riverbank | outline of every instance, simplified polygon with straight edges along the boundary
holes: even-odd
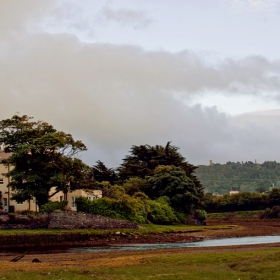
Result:
[[[145,225],[137,229],[103,230],[82,229],[78,230],[49,230],[1,231],[0,248],[5,249],[23,249],[21,250],[36,248],[40,250],[48,247],[63,248],[68,247],[91,246],[108,246],[116,244],[133,244],[162,243],[191,242],[200,241],[206,239],[214,239],[234,237],[273,235],[280,235],[280,222],[277,220],[251,219],[238,219],[234,217],[228,218],[212,218],[207,220],[207,226],[193,226],[181,225],[167,226]]]
[[[280,269],[279,265],[280,257],[279,250],[280,244],[267,244],[263,245],[237,246],[202,248],[192,248],[144,251],[101,252],[97,253],[83,253],[39,254],[27,254],[17,262],[10,262],[11,255],[1,256],[1,264],[0,279],[19,279],[23,280],[36,279],[70,280],[89,279],[119,279],[125,280],[160,279],[172,280],[183,279],[193,280],[204,279],[210,280],[225,279],[240,279],[244,280],[248,279],[279,279],[280,273]],[[35,258],[40,262],[32,262]]]
[[[269,244],[200,248],[168,249],[141,251],[135,251],[67,253],[63,252],[48,255],[45,248],[39,248],[40,253],[27,253],[17,262],[9,262],[19,253],[9,252],[0,254],[1,268],[0,276],[9,279],[40,279],[44,276],[48,276],[48,279],[92,279],[92,274],[97,279],[149,279],[153,277],[162,278],[165,273],[164,279],[211,279],[253,279],[253,275],[257,279],[264,279],[259,275],[265,275],[267,279],[278,279],[278,264],[280,260],[279,243]],[[151,243],[184,242],[218,238],[267,235],[280,235],[280,222],[273,220],[238,220],[208,219],[207,226],[195,227],[185,226],[173,227],[172,231],[168,232],[161,229],[162,233],[148,234],[149,230],[142,229],[144,236],[136,238],[128,238],[128,232],[115,232],[115,236],[120,238],[106,239],[106,245],[137,243]],[[271,278],[267,276],[270,272],[266,270],[265,265],[270,268],[275,266]],[[92,240],[90,246],[101,245]],[[38,263],[31,262],[38,258]],[[88,245],[82,242],[79,246]],[[172,271],[172,262],[174,266]],[[189,275],[190,271],[194,272]]]

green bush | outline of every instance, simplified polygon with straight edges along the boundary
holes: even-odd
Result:
[[[196,219],[201,221],[205,221],[207,217],[207,215],[206,211],[200,209],[196,209],[194,212],[193,218],[194,217]]]
[[[148,220],[153,223],[158,224],[170,224],[179,222],[173,210],[169,204],[168,203],[168,198],[164,197],[161,197],[155,200],[148,200],[148,206],[149,204],[148,213]]]
[[[176,216],[179,223],[186,223],[188,220],[188,215],[184,213],[176,211],[174,211],[174,213]]]
[[[26,210],[16,211],[16,214],[26,215],[33,216],[37,213],[31,210],[27,209]]]
[[[25,215],[31,218],[34,218],[35,217],[37,213],[31,210],[27,210],[29,209],[26,210],[16,211],[16,214]]]
[[[65,200],[60,202],[59,201],[51,202],[49,202],[41,206],[39,210],[40,213],[49,213],[54,212],[58,210],[63,211],[65,211],[66,206],[67,208],[68,201]]]
[[[260,218],[271,218],[275,219],[280,217],[280,206],[276,205],[278,206],[274,206],[271,208],[266,208],[262,214],[261,213]]]
[[[76,198],[77,211],[111,217],[114,218],[126,220],[140,224],[146,223],[148,219],[151,223],[159,224],[170,224],[177,223],[179,220],[175,214],[174,211],[169,204],[169,197],[161,197],[155,200],[151,200],[147,198],[147,196],[139,192],[132,197],[126,194],[122,191],[121,187],[117,187],[113,190],[116,192],[114,197],[110,198],[106,197],[91,201],[86,198],[82,197]]]
[[[125,194],[117,198],[110,198],[106,197],[91,201],[83,197],[79,197],[76,199],[77,211],[105,216],[113,218],[126,220],[131,221],[137,223],[146,223],[146,213],[145,208],[140,199],[134,198]]]

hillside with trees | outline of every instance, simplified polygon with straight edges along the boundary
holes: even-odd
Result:
[[[195,172],[196,176],[200,181],[204,188],[205,193],[220,194],[226,194],[233,190],[237,190],[241,192],[250,192],[255,191],[261,193],[269,191],[274,187],[280,187],[280,163],[273,161],[267,161],[261,164],[250,162],[240,162],[228,162],[225,164],[199,165]]]

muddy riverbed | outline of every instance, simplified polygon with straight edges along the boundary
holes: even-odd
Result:
[[[35,269],[45,267],[63,267],[82,266],[85,264],[92,266],[117,266],[122,263],[134,263],[144,258],[159,254],[178,254],[182,253],[186,254],[219,251],[217,252],[232,251],[249,251],[267,248],[280,247],[280,243],[275,243],[271,244],[267,244],[217,247],[193,248],[180,248],[153,250],[101,252],[75,252],[70,253],[64,250],[58,251],[55,253],[48,252],[46,247],[39,250],[28,252],[17,262],[9,262],[19,253],[5,249],[0,251],[0,259],[3,265],[2,269]],[[125,238],[112,241],[104,240],[97,243],[93,241],[89,244],[80,244],[78,245],[91,246],[105,245],[110,246],[116,244],[125,244],[140,243],[144,244],[151,243],[188,242],[193,241],[235,237],[251,236],[274,235],[280,235],[280,222],[263,220],[253,221],[218,221],[212,220],[207,222],[210,227],[203,227],[201,231],[193,232],[181,232],[169,234],[162,234],[158,236],[151,235],[144,238],[134,239]],[[41,263],[31,263],[36,257]],[[222,229],[217,226],[219,224],[228,225]]]

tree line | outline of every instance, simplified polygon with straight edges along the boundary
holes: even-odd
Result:
[[[261,164],[249,161],[245,162],[228,162],[225,164],[213,164],[208,166],[204,165],[199,165],[195,172],[196,176],[204,187],[205,193],[220,194],[226,194],[233,190],[237,190],[241,192],[253,192],[255,191],[260,193],[267,192],[274,187],[280,187],[280,163],[273,161],[267,161]]]
[[[151,221],[161,223],[169,223],[183,221],[189,216],[193,215],[200,218],[204,216],[202,208],[203,188],[195,173],[196,167],[189,163],[185,159],[179,152],[179,148],[168,143],[164,146],[158,145],[154,146],[146,145],[133,146],[118,168],[109,168],[102,162],[98,160],[94,166],[88,166],[78,158],[77,154],[86,150],[86,146],[80,141],[75,141],[71,134],[56,130],[52,125],[42,121],[34,121],[32,117],[25,115],[15,115],[11,118],[0,121],[0,143],[4,144],[4,151],[12,154],[4,163],[13,166],[7,174],[11,179],[9,185],[12,190],[13,200],[24,201],[35,197],[39,207],[48,204],[50,199],[50,189],[55,186],[57,191],[51,195],[61,191],[66,192],[78,189],[101,189],[104,197],[93,202],[81,198],[77,200],[77,210],[122,218],[139,222]]]
[[[274,207],[280,205],[280,188],[274,188],[267,193],[247,192],[240,193],[232,195],[227,194],[218,196],[207,193],[204,197],[203,204],[204,209],[209,213],[222,212],[247,211],[258,210],[263,210]]]

